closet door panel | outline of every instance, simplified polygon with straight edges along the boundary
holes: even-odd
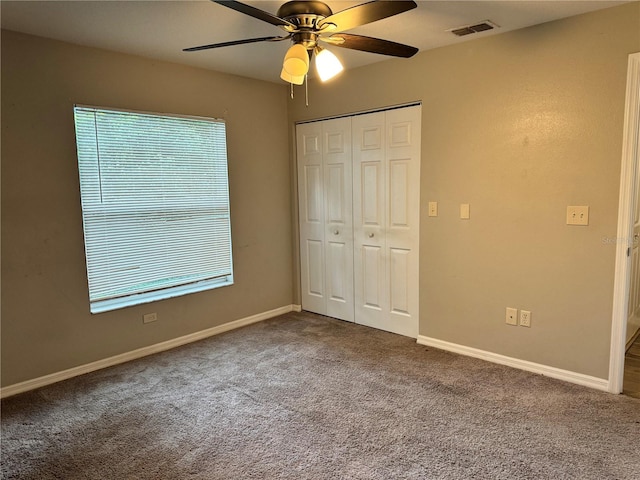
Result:
[[[321,122],[322,126],[324,151],[323,153],[325,213],[324,223],[326,243],[325,249],[326,265],[325,274],[327,295],[326,300],[326,315],[349,321],[354,320],[353,301],[353,230],[352,177],[352,138],[350,118],[340,118]]]
[[[417,337],[419,317],[419,246],[420,192],[421,106],[406,108],[388,111],[386,117],[387,142],[385,155],[387,162],[387,196],[386,255],[388,275],[386,281],[385,289],[389,295],[389,307],[384,328],[406,336]]]
[[[300,251],[301,287],[301,301],[304,309],[315,313],[326,314],[325,264],[325,228],[324,171],[322,159],[322,130],[320,125],[311,123],[296,126],[296,149],[298,165]]]
[[[328,242],[327,257],[327,261],[328,289],[329,299],[335,302],[346,303],[349,299],[349,293],[351,289],[348,283],[349,275],[345,275],[344,271],[348,258],[347,246],[342,242]]]
[[[306,252],[306,282],[307,286],[306,293],[310,296],[320,298],[324,298],[324,249],[321,241],[307,239],[306,244],[307,245]]]
[[[389,252],[390,294],[390,312],[395,314],[406,315],[411,315],[409,310],[411,287],[409,283],[410,272],[411,250],[396,248],[390,248]]]
[[[383,289],[384,287],[384,272],[381,268],[385,265],[381,260],[383,249],[378,246],[364,245],[361,250],[362,257],[361,264],[362,271],[361,276],[363,283],[360,287],[362,290],[362,309],[373,309],[377,311],[382,311],[382,299],[384,295]]]
[[[361,206],[360,218],[360,224],[363,228],[368,227],[383,228],[384,224],[384,167],[381,161],[361,162],[361,172],[359,189]]]
[[[353,151],[354,187],[353,191],[354,207],[354,272],[355,322],[379,328],[384,321],[385,313],[388,309],[388,296],[385,291],[386,277],[385,227],[386,223],[385,192],[386,177],[385,154],[385,112],[354,116],[352,122],[354,140]]]
[[[331,224],[343,226],[349,222],[346,219],[347,215],[345,203],[346,188],[345,183],[345,177],[346,173],[344,164],[333,164],[326,167],[327,175],[327,222]]]
[[[318,165],[305,165],[303,174],[304,176],[305,200],[305,210],[304,208],[305,221],[310,224],[321,225],[323,221],[323,203],[322,180],[322,168]]]
[[[410,160],[406,159],[398,159],[389,162],[389,228],[409,228],[409,215],[411,208],[408,188],[410,171]]]

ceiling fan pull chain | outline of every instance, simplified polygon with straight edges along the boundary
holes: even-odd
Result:
[[[290,83],[290,95],[291,99],[294,99],[294,88],[293,83]]]
[[[305,74],[305,106],[307,107],[309,106],[308,91],[308,75]]]

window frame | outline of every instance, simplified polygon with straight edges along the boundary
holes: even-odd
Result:
[[[85,250],[85,263],[87,270],[87,283],[91,314],[99,313],[203,291],[234,284],[233,251],[232,245],[233,241],[231,225],[231,207],[230,202],[226,123],[224,119],[208,117],[153,112],[79,104],[74,104],[73,108],[77,166],[78,170],[83,229],[83,242]],[[87,239],[87,217],[95,206],[88,206],[90,201],[85,199],[83,192],[79,137],[79,126],[78,113],[84,111],[115,113],[148,116],[156,118],[185,119],[217,124],[221,124],[224,141],[224,161],[222,165],[217,158],[218,152],[212,158],[211,169],[224,167],[224,191],[217,190],[211,197],[222,195],[225,201],[226,219],[225,241],[228,229],[228,240],[220,244],[225,251],[228,246],[228,257],[230,273],[214,277],[171,286],[165,286],[150,290],[125,294],[111,298],[97,299],[91,299],[91,288],[89,276],[90,263]],[[134,208],[129,212],[138,213],[142,210],[138,204],[138,211]],[[100,152],[100,145],[96,137],[96,151]],[[165,203],[164,215],[170,211]],[[98,168],[100,168],[98,152]],[[98,178],[101,186],[102,179]]]

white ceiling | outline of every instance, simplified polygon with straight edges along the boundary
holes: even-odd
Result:
[[[209,1],[157,1],[11,1],[1,0],[1,28],[74,43],[235,74],[280,83],[279,74],[288,42],[264,42],[197,52],[182,52],[183,48],[240,39],[284,34],[279,28]],[[620,4],[625,1],[568,0],[526,1],[520,0],[498,1],[428,1],[418,1],[417,9],[354,29],[349,32],[405,43],[425,50],[517,29]],[[385,60],[385,56],[333,47],[332,51],[338,55],[347,69]],[[447,31],[453,28],[476,23],[490,19],[499,29],[459,38]],[[246,0],[245,3],[275,14],[282,2]],[[365,1],[339,1],[325,0],[334,13]]]

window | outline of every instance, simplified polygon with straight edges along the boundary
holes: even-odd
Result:
[[[74,110],[90,306],[92,313],[96,313],[232,284],[233,280],[225,123],[214,119],[175,116],[76,106]]]

